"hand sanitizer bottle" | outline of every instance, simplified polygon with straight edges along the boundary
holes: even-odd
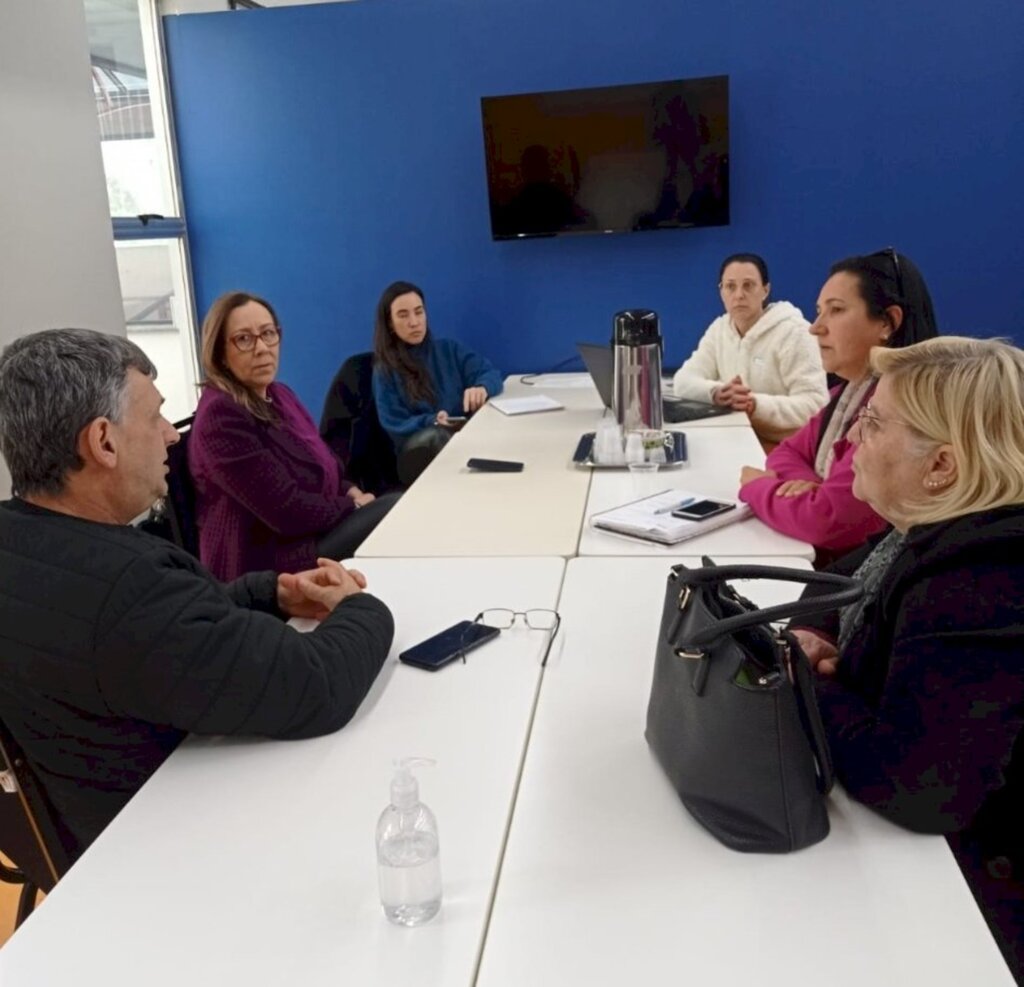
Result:
[[[396,771],[391,784],[391,801],[379,818],[376,830],[378,871],[381,900],[385,915],[392,923],[414,927],[428,921],[440,910],[442,895],[437,822],[433,812],[419,800],[418,783],[411,770],[415,766],[435,763],[427,758],[405,758],[395,762]]]

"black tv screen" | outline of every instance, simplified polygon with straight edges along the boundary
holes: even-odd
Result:
[[[728,76],[481,98],[492,236],[497,239],[722,225],[729,224],[728,143]]]

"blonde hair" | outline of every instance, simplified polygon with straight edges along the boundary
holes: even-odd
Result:
[[[204,386],[210,386],[225,392],[257,418],[269,422],[276,422],[277,418],[270,403],[240,383],[228,369],[224,355],[226,340],[226,328],[229,316],[236,309],[251,302],[259,303],[269,311],[275,325],[279,327],[279,321],[273,307],[264,298],[240,291],[233,291],[220,295],[211,306],[203,322],[201,333],[201,361],[205,376]]]
[[[876,375],[884,375],[899,414],[909,427],[930,445],[949,444],[957,465],[956,479],[947,487],[933,492],[921,500],[904,506],[903,517],[909,524],[928,524],[975,512],[1024,502],[1024,352],[1002,340],[944,336],[899,349],[876,347],[870,353],[870,365]]]

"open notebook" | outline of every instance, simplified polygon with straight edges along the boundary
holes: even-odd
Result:
[[[490,406],[507,415],[516,415],[543,412],[564,409],[564,404],[546,395],[538,394],[520,397],[502,398],[494,398],[489,401]]]
[[[671,511],[682,504],[702,501],[704,496],[681,490],[668,490],[592,516],[590,522],[594,527],[666,545],[673,545],[747,518],[752,514],[748,505],[739,503],[724,513],[700,520],[690,520],[673,517]]]

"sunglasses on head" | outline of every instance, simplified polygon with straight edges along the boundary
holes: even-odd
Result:
[[[898,296],[902,300],[904,297],[904,288],[901,267],[898,253],[894,247],[890,246],[878,252],[878,255],[887,257],[892,265]]]

